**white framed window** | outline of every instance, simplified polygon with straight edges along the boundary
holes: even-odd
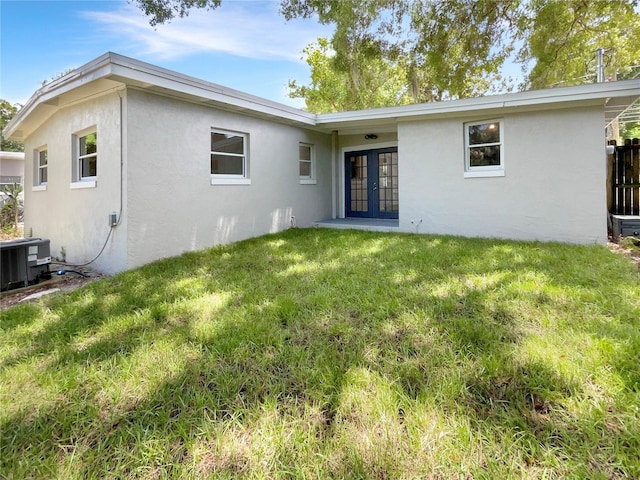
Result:
[[[48,150],[46,146],[40,148],[35,150],[34,155],[34,164],[35,168],[34,177],[34,186],[46,186],[48,182]]]
[[[72,179],[71,188],[91,188],[96,186],[98,155],[97,128],[93,126],[78,132],[72,135],[72,153],[73,157],[72,172]]]
[[[465,177],[481,177],[504,176],[504,146],[503,121],[499,119],[474,122],[464,123],[465,145]]]
[[[244,133],[212,129],[211,132],[211,148],[210,152],[211,166],[211,184],[250,184],[248,158],[248,134]]]
[[[299,178],[301,184],[316,184],[315,171],[315,150],[314,145],[305,143],[299,143]]]

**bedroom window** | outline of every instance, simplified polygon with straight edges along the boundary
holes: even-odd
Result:
[[[211,168],[211,184],[250,184],[248,172],[248,135],[242,133],[211,129],[211,148],[210,152]]]
[[[48,179],[48,151],[46,147],[36,150],[36,173],[35,178],[36,180],[35,185],[46,186]]]
[[[502,121],[498,120],[489,120],[487,121],[469,123],[465,124],[465,177],[479,177],[504,176],[504,155]]]
[[[301,184],[316,184],[315,175],[315,155],[314,146],[310,144],[300,143],[299,146],[299,176]]]

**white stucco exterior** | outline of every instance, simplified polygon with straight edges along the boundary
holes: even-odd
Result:
[[[601,106],[581,108],[505,114],[498,118],[503,123],[505,176],[482,178],[464,178],[464,122],[483,119],[472,116],[401,123],[399,127],[400,163],[400,230],[416,232],[581,243],[605,243],[607,238],[606,217],[606,167],[603,142],[603,114]]]
[[[120,161],[121,157],[120,138],[120,96],[124,96],[124,91],[111,91],[82,102],[60,109],[46,122],[29,136],[25,144],[25,152],[27,156],[25,174],[25,232],[31,232],[34,237],[49,238],[52,256],[61,258],[63,248],[69,263],[85,263],[98,254],[110,232],[109,214],[120,210]],[[72,188],[74,163],[73,146],[73,133],[84,131],[93,126],[97,132],[98,158],[98,173],[95,188]],[[123,211],[120,225],[113,229],[103,254],[95,261],[95,268],[106,273],[127,269],[127,229],[126,187],[123,191]],[[48,152],[48,180],[46,185],[37,185],[37,151],[45,147]]]
[[[63,248],[68,262],[83,264],[105,249],[92,266],[109,274],[189,251],[291,228],[312,226],[317,221],[345,217],[345,154],[381,148],[397,148],[399,215],[396,231],[583,243],[603,243],[607,239],[604,126],[640,97],[640,81],[626,81],[365,111],[316,115],[110,53],[39,89],[4,130],[8,138],[25,142],[25,231],[50,240],[52,256],[60,256]],[[495,120],[501,122],[504,171],[493,177],[465,178],[465,122]],[[241,184],[223,185],[211,181],[211,129],[242,133],[247,139],[248,176]],[[74,134],[97,131],[97,175],[94,182],[76,182]],[[315,182],[299,180],[299,144],[314,145]],[[48,153],[48,179],[46,185],[38,184],[37,153],[45,147]],[[112,212],[117,216],[117,226],[109,225]]]
[[[206,107],[133,90],[128,92],[127,141],[128,163],[127,176],[130,187],[128,198],[128,247],[127,264],[129,268],[181,252],[239,240],[290,228],[293,216],[298,227],[308,227],[316,220],[331,217],[331,135]],[[210,185],[210,133],[212,128],[248,133],[250,185]],[[315,147],[316,184],[300,184],[298,169],[299,142],[311,144]]]

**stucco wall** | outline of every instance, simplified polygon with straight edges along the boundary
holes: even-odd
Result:
[[[505,176],[492,178],[464,178],[464,137],[463,122],[497,118],[465,118],[405,123],[399,125],[399,170],[400,230],[433,233],[581,243],[604,243],[606,239],[605,163],[602,107],[587,107],[578,109],[502,115],[504,134],[504,156]]]
[[[67,261],[73,263],[83,263],[93,258],[101,249],[109,232],[109,214],[113,211],[118,212],[120,207],[120,109],[118,92],[113,92],[69,107],[62,108],[40,128],[25,141],[25,233],[32,232],[33,236],[47,238],[51,241],[51,256],[60,257],[62,247],[66,252]],[[96,125],[98,156],[96,188],[71,189],[73,160],[72,145],[72,134]],[[103,253],[93,265],[98,270],[109,273],[126,269],[126,209],[122,222],[115,228]],[[34,150],[45,146],[48,151],[48,179],[46,190],[33,190],[35,169]]]
[[[331,216],[331,136],[246,116],[171,99],[136,90],[128,90],[127,137],[129,191],[128,198],[128,269],[159,258],[176,255],[182,252],[235,241],[289,228],[291,216],[295,216],[297,227],[308,227],[314,222]],[[249,134],[250,185],[210,185],[210,137],[211,127]],[[317,185],[301,185],[298,174],[299,142],[315,144]]]

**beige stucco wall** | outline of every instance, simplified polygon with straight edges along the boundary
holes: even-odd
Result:
[[[600,106],[528,113],[513,113],[483,118],[464,118],[404,123],[399,126],[399,170],[400,230],[416,232],[581,243],[605,243],[607,236],[606,217],[604,133],[604,114]],[[505,176],[492,178],[464,178],[464,121],[500,118],[504,126],[504,156]]]
[[[131,268],[159,258],[176,255],[182,252],[235,241],[289,228],[292,215],[298,227],[309,227],[313,222],[331,217],[331,136],[277,123],[171,99],[135,90],[128,90],[127,130],[128,178],[130,189],[128,195],[128,232],[127,267]],[[210,132],[212,127],[249,134],[249,156],[251,185],[210,185]],[[299,142],[315,144],[317,185],[303,185],[299,183],[298,166]]]
[[[120,207],[120,102],[118,92],[112,92],[72,106],[61,108],[25,141],[25,233],[32,232],[33,236],[50,239],[52,256],[60,257],[62,247],[66,252],[67,262],[82,263],[89,261],[100,251],[110,230],[109,214],[114,211],[118,212]],[[71,189],[73,160],[72,147],[72,134],[96,125],[98,150],[97,182],[95,188]],[[94,268],[109,273],[126,269],[126,190],[122,193],[125,200],[124,214],[120,225],[114,229],[104,252],[93,264]],[[35,191],[33,187],[35,167],[34,150],[47,146],[48,152],[48,179],[46,190]]]

